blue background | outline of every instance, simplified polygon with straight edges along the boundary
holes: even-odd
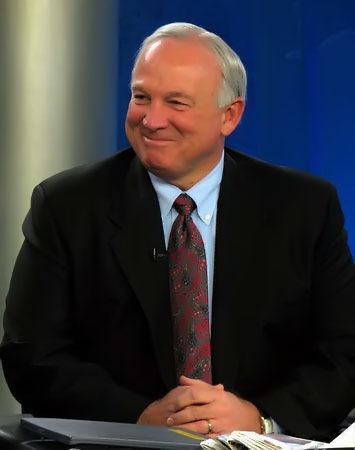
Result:
[[[321,176],[336,184],[346,218],[350,247],[355,255],[355,183],[354,178],[355,150],[355,0],[237,0],[220,2],[208,0],[202,2],[177,0],[170,2],[160,0],[120,1],[119,12],[119,65],[117,127],[119,148],[127,144],[123,126],[129,95],[129,80],[134,55],[141,41],[157,27],[168,22],[179,21],[192,22],[218,34],[236,50],[246,67],[248,75],[248,87],[247,106],[242,123],[226,143],[249,154],[277,164],[285,165],[304,170]]]

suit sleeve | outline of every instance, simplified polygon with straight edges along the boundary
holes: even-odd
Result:
[[[344,417],[355,405],[355,269],[347,243],[347,237],[344,227],[343,216],[335,190],[331,188],[321,229],[313,253],[310,312],[312,319],[306,317],[304,321],[309,321],[309,348],[304,348],[305,360],[290,372],[282,384],[275,386],[270,381],[270,389],[254,399],[256,404],[265,411],[289,434],[322,440],[327,440],[337,433],[336,424],[340,424]],[[294,352],[290,347],[289,352]]]
[[[119,385],[104,367],[84,359],[77,348],[75,314],[72,299],[72,286],[75,281],[72,276],[70,251],[47,204],[42,186],[38,186],[33,193],[31,209],[25,220],[23,227],[25,239],[16,262],[7,299],[7,304],[4,319],[4,337],[1,350],[4,372],[12,393],[22,405],[25,412],[30,412],[36,415],[129,422],[135,422],[142,411],[152,400]]]

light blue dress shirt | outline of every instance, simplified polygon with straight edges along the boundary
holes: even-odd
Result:
[[[224,165],[224,151],[220,160],[210,173],[187,191],[182,191],[177,187],[148,172],[157,195],[160,207],[162,221],[164,233],[166,249],[167,249],[171,228],[174,221],[178,214],[173,205],[176,198],[182,193],[186,193],[195,201],[196,209],[192,212],[191,216],[202,237],[204,243],[207,265],[208,297],[209,323],[211,327],[212,309],[212,301],[214,270],[215,241],[216,231],[217,204]]]

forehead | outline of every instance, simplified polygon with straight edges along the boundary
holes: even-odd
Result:
[[[163,38],[147,46],[143,51],[138,59],[132,75],[132,81],[134,85],[139,85],[143,83],[155,83],[161,87],[166,84],[173,84],[188,87],[201,83],[205,85],[216,87],[221,78],[221,70],[216,55],[205,45],[195,38],[181,39]]]

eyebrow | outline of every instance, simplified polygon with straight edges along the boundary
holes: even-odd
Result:
[[[166,93],[165,97],[173,97],[184,98],[195,104],[195,102],[192,97],[185,93],[181,91],[171,91]],[[148,92],[142,87],[141,87],[139,83],[135,83],[131,85],[131,90],[134,91],[140,91],[148,95]]]
[[[135,83],[131,84],[131,90],[139,90],[145,92],[145,90],[141,87],[139,83]]]
[[[193,103],[195,103],[195,101],[187,94],[183,92],[179,91],[172,91],[167,93],[166,97],[174,97],[185,98],[192,102]]]

